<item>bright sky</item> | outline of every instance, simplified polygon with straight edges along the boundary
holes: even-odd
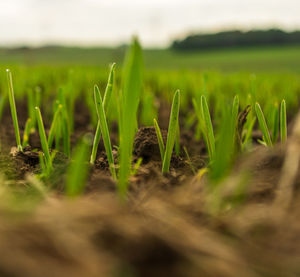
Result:
[[[166,46],[175,38],[182,36],[190,31],[211,31],[234,28],[248,29],[258,27],[279,27],[289,30],[300,28],[300,0],[0,0],[0,45],[19,45],[23,44],[36,45],[51,44],[102,45],[116,45],[129,40],[132,35],[137,34],[144,45],[149,46]]]

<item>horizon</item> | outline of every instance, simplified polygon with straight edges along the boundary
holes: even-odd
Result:
[[[228,0],[224,1],[220,0],[166,0],[162,1],[154,0],[150,3],[134,0],[129,0],[125,3],[121,0],[112,0],[108,2],[93,0],[13,0],[0,3],[0,25],[9,27],[0,29],[0,46],[24,46],[35,47],[51,45],[90,47],[98,46],[113,47],[128,43],[133,35],[137,35],[145,48],[165,48],[175,39],[180,39],[191,33],[208,33],[234,29],[242,30],[279,28],[288,31],[300,29],[300,19],[298,15],[300,4],[298,0],[287,0],[283,2],[279,0],[254,0],[250,1]]]

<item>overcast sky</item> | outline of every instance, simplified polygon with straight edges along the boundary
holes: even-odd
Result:
[[[51,43],[85,45],[114,45],[127,42],[133,34],[137,34],[144,45],[149,46],[167,46],[173,38],[182,36],[190,31],[205,31],[238,28],[246,29],[262,27],[279,27],[290,30],[300,27],[300,0],[0,0],[0,45],[7,45],[25,44],[34,45],[41,45]]]

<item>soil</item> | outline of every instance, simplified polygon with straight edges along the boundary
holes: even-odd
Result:
[[[172,155],[170,173],[163,175],[161,171],[161,159],[154,127],[141,127],[137,132],[134,143],[134,163],[143,158],[136,175],[132,176],[127,202],[120,201],[116,191],[116,182],[111,178],[103,143],[99,148],[95,165],[91,167],[85,194],[81,197],[71,200],[64,197],[64,175],[70,160],[61,153],[56,154],[54,172],[47,182],[50,192],[44,196],[44,200],[28,211],[22,207],[25,203],[20,202],[22,212],[10,208],[10,197],[4,198],[0,189],[0,276],[159,276],[299,276],[300,250],[300,198],[299,191],[300,169],[296,166],[296,173],[287,184],[293,192],[293,197],[285,203],[276,204],[280,189],[280,180],[286,169],[290,146],[294,147],[292,152],[300,157],[299,139],[292,133],[287,144],[275,146],[271,149],[258,145],[248,154],[238,158],[231,175],[227,177],[213,195],[208,187],[207,176],[193,173],[206,166],[207,156],[203,142],[195,141],[193,132],[181,130],[181,150],[179,155]],[[9,110],[5,110],[0,131],[1,146],[0,167],[8,186],[14,186],[13,178],[18,183],[26,182],[27,174],[40,172],[38,153],[40,149],[38,134],[30,135],[30,145],[21,153],[14,148],[15,140]],[[74,134],[71,141],[73,145],[82,134],[93,131],[87,109],[76,104]],[[19,112],[21,136],[27,115],[25,105],[17,102]],[[113,146],[117,144],[117,129],[115,125],[112,131]],[[166,123],[162,123],[162,137],[166,141]],[[187,148],[190,159],[184,154],[183,145]],[[262,134],[256,134],[253,139],[259,138]],[[117,160],[117,148],[113,154]],[[166,115],[160,114],[167,123]]]

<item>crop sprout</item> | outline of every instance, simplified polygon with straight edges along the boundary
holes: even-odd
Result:
[[[178,123],[180,104],[180,92],[181,91],[177,90],[174,95],[171,109],[167,139],[166,146],[164,146],[164,143],[162,137],[160,128],[155,118],[154,121],[154,125],[156,132],[157,137],[161,156],[162,160],[162,173],[166,173],[169,172],[171,159],[172,154],[176,138],[178,131]]]
[[[295,99],[292,95],[279,102],[281,95],[267,101],[259,96],[256,80],[252,80],[250,91],[246,95],[229,93],[225,95],[216,94],[208,84],[215,82],[215,75],[210,79],[205,75],[200,93],[194,92],[182,95],[180,91],[188,91],[189,82],[196,86],[197,76],[179,83],[180,74],[170,73],[170,81],[157,75],[157,92],[153,92],[151,86],[143,83],[143,63],[142,50],[138,40],[134,39],[125,59],[121,83],[116,77],[116,64],[112,63],[107,79],[107,73],[103,71],[102,81],[107,82],[103,96],[97,85],[88,94],[84,93],[87,83],[82,80],[81,87],[76,88],[77,83],[72,84],[73,73],[68,74],[68,79],[64,85],[59,85],[56,94],[52,95],[41,86],[33,86],[26,89],[27,109],[28,117],[20,120],[23,131],[21,140],[11,71],[7,69],[8,90],[2,93],[0,101],[0,115],[8,97],[18,152],[29,149],[30,137],[34,132],[38,131],[42,151],[39,152],[41,175],[48,177],[54,170],[54,156],[59,152],[71,161],[66,173],[66,195],[75,196],[83,192],[89,168],[97,166],[96,158],[101,138],[103,142],[110,174],[116,185],[119,196],[125,200],[132,176],[137,174],[143,163],[143,157],[133,157],[135,136],[140,124],[146,126],[154,125],[161,161],[161,173],[167,176],[172,166],[171,161],[174,154],[182,158],[185,154],[185,163],[189,165],[194,175],[199,176],[205,172],[213,189],[230,173],[237,155],[243,152],[250,151],[257,142],[268,147],[274,146],[279,140],[283,143],[287,140],[287,109]],[[76,115],[75,102],[82,99],[88,104],[90,116],[94,115],[88,128],[96,128],[92,146],[86,136],[77,144],[74,128],[76,128]],[[170,100],[169,82],[181,89],[174,92],[169,117],[166,142],[163,138],[158,119],[158,105],[154,105],[158,95],[163,101]],[[192,137],[199,143],[199,149],[203,139],[205,146],[201,157],[205,162],[204,168],[194,164],[188,145],[180,144],[180,136],[193,127]],[[111,122],[118,123],[118,140],[112,135],[115,130]],[[99,83],[99,79],[91,74],[91,85]],[[253,140],[252,131],[259,131],[260,139]],[[45,108],[44,101],[50,99],[52,104]],[[184,118],[179,125],[179,112]],[[50,87],[52,81],[47,79],[46,84]],[[187,110],[191,103],[194,109]],[[39,106],[43,110],[44,122]],[[19,91],[17,82],[14,87]],[[247,87],[244,82],[240,87]]]
[[[21,142],[19,129],[17,113],[15,101],[13,86],[12,75],[10,70],[8,68],[7,71],[7,78],[9,91],[8,96],[9,94],[9,100],[12,118],[14,127],[16,140],[18,151],[22,151],[23,150]]]

